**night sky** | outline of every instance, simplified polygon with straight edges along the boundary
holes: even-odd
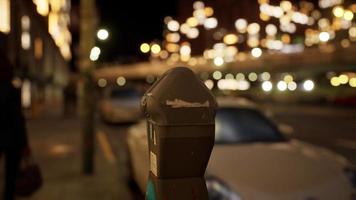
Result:
[[[103,27],[108,29],[110,33],[109,40],[102,42],[98,40],[97,45],[102,49],[101,60],[103,62],[117,62],[124,63],[138,61],[147,59],[147,57],[139,52],[139,47],[142,42],[149,42],[155,39],[162,39],[162,32],[164,24],[163,20],[165,16],[176,16],[176,0],[157,1],[133,0],[122,1],[120,0],[109,0],[101,1],[97,0],[98,10],[100,19],[99,28]]]

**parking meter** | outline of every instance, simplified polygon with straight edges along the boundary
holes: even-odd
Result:
[[[209,90],[204,84],[190,69],[182,67],[177,67],[166,72],[144,95],[141,102],[141,106],[145,114],[147,119],[150,171],[146,194],[146,199],[151,200],[207,200],[208,196],[205,182],[204,175],[214,143],[215,115],[217,104],[213,96]]]

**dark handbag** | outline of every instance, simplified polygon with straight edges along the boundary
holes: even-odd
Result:
[[[40,189],[43,183],[42,175],[39,166],[35,163],[30,155],[28,155],[23,157],[21,162],[19,173],[16,182],[16,190],[15,192],[16,196],[20,196],[24,197],[32,195],[34,193]]]

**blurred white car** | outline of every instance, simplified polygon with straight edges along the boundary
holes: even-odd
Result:
[[[136,122],[142,117],[142,113],[140,109],[140,99],[142,95],[137,91],[132,88],[106,88],[103,94],[103,98],[99,102],[99,112],[101,117],[105,122],[112,123],[123,123]]]
[[[285,138],[280,132],[276,125],[254,106],[245,101],[218,101],[219,107],[216,117],[216,125],[215,144],[206,173],[206,180],[210,200],[340,200],[356,200],[356,171],[346,159],[326,149],[308,144],[298,140]],[[145,192],[149,169],[149,161],[146,128],[146,123],[142,120],[139,124],[132,126],[129,130],[127,139],[130,157],[131,174],[141,190]]]

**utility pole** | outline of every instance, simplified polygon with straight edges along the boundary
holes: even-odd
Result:
[[[93,79],[94,63],[89,59],[91,50],[95,43],[96,18],[95,13],[95,0],[80,0],[80,22],[79,55],[79,64],[81,76],[80,94],[80,103],[82,130],[82,169],[84,174],[94,174],[94,164],[95,142],[95,122],[94,117],[96,104],[95,95],[95,85]]]

